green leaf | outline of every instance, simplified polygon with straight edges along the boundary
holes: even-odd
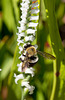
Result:
[[[45,2],[45,6],[47,14],[48,25],[49,27],[49,32],[51,40],[52,47],[55,55],[56,55],[56,60],[54,62],[54,77],[53,88],[50,100],[59,100],[58,96],[59,92],[59,89],[61,81],[59,78],[59,74],[58,76],[55,75],[59,72],[60,74],[60,69],[62,66],[63,63],[63,66],[65,66],[65,55],[61,40],[59,32],[56,18],[55,13],[55,0],[50,1],[52,0],[44,0]],[[61,63],[62,61],[62,64]]]
[[[37,91],[37,100],[45,100],[44,96],[42,92],[43,91]]]
[[[12,57],[11,57],[7,55],[2,65],[1,78],[2,80],[5,79],[8,74],[9,74],[13,61]]]
[[[2,29],[2,22],[3,24],[2,16],[2,12],[0,12],[0,33]]]
[[[10,31],[14,30],[13,31],[17,28],[16,27],[14,16],[12,4],[11,0],[2,0],[2,8],[3,16],[3,20],[6,25]]]
[[[12,0],[13,8],[14,6],[14,11],[16,19],[17,24],[18,23],[19,17],[19,9],[17,3],[18,5],[18,0]]]

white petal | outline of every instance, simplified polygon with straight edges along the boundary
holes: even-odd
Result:
[[[33,29],[27,29],[27,34],[33,34],[35,37],[35,33],[36,29],[35,30]]]
[[[25,41],[32,41],[36,38],[34,36],[30,35],[31,36],[26,36],[25,39]]]
[[[27,9],[24,9],[22,12],[23,19],[24,18],[26,18],[27,14]],[[24,11],[25,11],[25,12],[24,13]]]
[[[16,77],[16,74],[14,72],[14,77]]]
[[[33,33],[27,33],[27,34],[35,36],[36,35],[35,32]]]
[[[22,51],[23,51],[23,49],[20,45],[19,47],[19,50]]]
[[[37,23],[31,22],[27,24],[29,25],[27,26],[31,27],[35,27],[39,24]]]
[[[22,65],[22,62],[19,64],[16,65],[19,67],[23,66]]]
[[[33,86],[31,86],[29,90],[31,92],[28,94],[33,94],[33,90],[36,88]]]
[[[19,32],[20,33],[25,30],[25,27],[23,26],[21,27],[17,27],[17,28]]]
[[[36,30],[31,29],[27,29],[27,33],[35,33]]]
[[[22,86],[25,86],[27,90],[27,87],[30,93],[28,94],[33,94],[33,90],[36,88],[34,86],[30,86],[29,84],[30,83],[26,81],[22,81]]]
[[[29,0],[22,0],[23,3],[28,2],[29,4]]]
[[[25,16],[21,16],[20,18],[22,19],[22,23],[24,24],[23,26],[25,30],[25,25],[27,21]],[[20,25],[22,28],[22,24]]]
[[[17,81],[21,79],[25,79],[24,78],[23,74],[16,75],[14,72],[15,82],[17,84],[18,84]]]
[[[21,40],[17,39],[18,42],[23,43],[24,43],[24,40]]]
[[[23,49],[20,45],[19,47],[19,51],[20,49],[19,54],[22,54],[20,53],[24,50]]]
[[[25,8],[22,8],[21,6],[20,10],[27,12],[27,11],[29,7]]]
[[[23,46],[24,49],[24,46],[28,45],[26,44],[28,43],[24,43]]]
[[[18,71],[21,72],[22,72],[22,66],[20,66],[19,68],[18,66]]]
[[[32,16],[31,15],[30,20],[38,20],[39,18],[39,16]]]
[[[28,87],[30,85],[27,83],[30,83],[26,81],[22,81],[22,86]]]
[[[31,12],[31,14],[35,14],[39,13],[39,10],[37,9],[32,9]]]
[[[21,3],[21,5],[22,7],[20,8],[29,8],[28,3]]]
[[[18,71],[21,72],[22,72],[22,62],[19,64],[17,64],[18,68]]]
[[[32,78],[34,75],[34,71],[35,71],[31,66],[29,69],[28,67],[25,71],[26,74],[31,74]]]
[[[20,18],[23,20],[19,21],[21,27],[25,27],[26,19],[26,17],[22,15]]]
[[[20,27],[24,28],[25,29],[26,18],[25,17],[24,19],[22,15],[21,18],[23,18],[21,21],[19,21]]]
[[[26,58],[22,55],[18,58],[20,59],[21,58],[23,60]]]
[[[25,2],[27,0],[22,0],[22,2]]]
[[[18,36],[23,37],[25,36],[25,33],[23,32],[21,33],[16,33]]]
[[[0,69],[1,72],[3,70],[1,69]]]
[[[21,40],[17,39],[18,43],[18,47],[20,43],[24,43],[24,40]]]

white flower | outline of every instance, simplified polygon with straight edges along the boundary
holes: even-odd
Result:
[[[0,69],[1,72],[3,70],[1,69]]]
[[[34,38],[31,34],[30,36],[26,36],[25,39],[25,41],[32,41],[36,38],[35,37]]]
[[[21,72],[22,72],[22,67],[20,67],[22,66],[18,67],[18,71]]]
[[[21,10],[25,9],[26,10],[29,9],[28,3],[21,3],[21,7],[22,5]],[[26,8],[27,8],[28,9],[26,9]]]
[[[23,15],[22,17],[21,15],[22,21],[19,21],[19,23],[22,30],[24,27],[24,31],[26,29],[25,25],[26,21],[26,17],[25,19]]]
[[[20,59],[21,58],[23,60],[26,58],[22,55],[18,58]]]
[[[33,34],[35,37],[35,33],[36,29],[35,30],[31,29],[28,29],[27,32],[27,34]]]
[[[20,39],[20,38],[25,36],[25,33],[23,31],[20,35],[20,33],[15,33],[17,34],[19,39]]]
[[[22,65],[22,62],[19,64],[16,65],[19,67],[23,66]]]
[[[17,27],[17,28],[19,32],[20,33],[25,30],[25,26],[21,26],[23,27]]]
[[[17,39],[18,43],[18,45],[19,47],[20,43],[24,43],[24,40]]]
[[[17,64],[18,70],[20,72],[22,72],[22,62],[19,64]]]
[[[24,23],[26,22],[27,10],[25,8],[22,13],[21,19],[22,17],[22,23],[24,19],[25,22]]]
[[[29,24],[28,22],[28,27],[37,27],[38,23],[30,22]]]
[[[20,45],[19,47],[19,51],[20,49],[19,54],[22,54],[20,53],[24,50],[23,49]]]
[[[29,4],[29,0],[22,0],[22,2],[28,2]]]
[[[29,69],[28,67],[25,71],[26,74],[31,74],[32,78],[34,75],[34,71],[35,71],[31,66]]]
[[[17,81],[21,79],[25,79],[24,78],[23,74],[16,75],[14,72],[15,82],[17,84],[18,84]]]
[[[30,93],[28,94],[33,94],[33,90],[36,88],[34,86],[30,86],[29,89]]]
[[[30,86],[29,84],[30,83],[26,81],[22,81],[22,84],[20,85],[25,86],[25,88],[29,90],[30,93],[28,94],[33,94],[33,90],[36,88],[34,86]]]
[[[32,16],[31,15],[30,20],[38,20],[39,18],[39,16]]]
[[[37,8],[38,9],[33,9],[31,10],[31,14],[35,14],[39,13],[39,9]]]
[[[30,83],[26,81],[22,81],[22,86],[28,87],[30,85],[27,83]]]

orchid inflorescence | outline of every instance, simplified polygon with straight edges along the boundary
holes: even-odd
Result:
[[[38,0],[22,0],[21,7],[22,8],[20,8],[22,13],[21,16],[21,21],[19,21],[20,27],[17,27],[18,31],[18,33],[16,33],[18,37],[17,40],[19,49],[19,53],[20,55],[19,60],[21,57],[24,61],[24,56],[22,55],[23,49],[26,44],[31,44],[35,39],[37,28],[39,16],[39,10],[38,6],[39,8]],[[18,71],[21,73],[18,75],[14,74],[15,79],[15,83],[18,84],[18,80],[23,80],[21,82],[21,86],[26,88],[24,88],[24,90],[28,89],[30,94],[32,94],[35,87],[34,86],[30,86],[29,83],[28,79],[29,81],[28,74],[32,77],[34,76],[34,70],[35,72],[34,68],[30,67],[31,68],[26,68],[26,69],[25,71],[23,75],[22,69],[21,71],[22,67],[21,69],[22,66],[22,62],[19,64],[17,64],[18,67]],[[25,74],[27,75],[26,77],[24,74]]]

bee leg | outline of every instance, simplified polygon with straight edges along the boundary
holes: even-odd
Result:
[[[25,67],[23,63],[22,65],[22,72],[26,72],[24,71],[29,67],[29,63],[27,61],[25,64]]]
[[[24,59],[23,61],[21,57],[20,59],[23,63],[24,61]]]
[[[22,70],[22,72],[26,72],[25,71],[27,67],[23,67]]]
[[[28,57],[28,51],[26,54],[26,57]]]

